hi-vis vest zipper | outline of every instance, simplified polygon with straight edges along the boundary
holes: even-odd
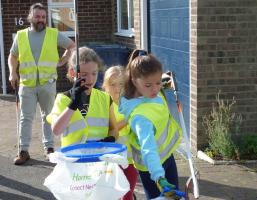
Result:
[[[51,79],[57,79],[57,73],[56,69],[59,58],[57,46],[58,30],[54,28],[48,28],[47,26],[45,36],[42,47],[41,53],[37,65],[33,56],[29,42],[28,33],[28,29],[24,29],[17,32],[18,45],[19,55],[19,64],[20,85],[28,87],[35,87],[37,80],[37,70],[39,74],[39,85],[43,85]]]
[[[182,136],[182,132],[181,128],[171,115],[169,113],[168,106],[163,96],[162,97],[164,104],[150,103],[144,103],[139,105],[135,109],[130,115],[129,120],[129,124],[132,118],[137,115],[141,115],[143,116],[152,122],[154,126],[156,131],[154,136],[157,144],[160,158],[162,164],[168,159],[178,146],[181,140]],[[130,140],[132,152],[134,163],[137,169],[143,171],[148,171],[142,159],[140,148],[137,138],[136,134],[132,133],[130,136]]]

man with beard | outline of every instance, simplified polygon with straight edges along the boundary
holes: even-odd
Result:
[[[29,14],[27,19],[30,24],[28,28],[18,31],[12,45],[8,59],[9,71],[10,72],[9,79],[12,87],[16,90],[19,88],[20,109],[19,138],[18,154],[14,160],[14,165],[22,165],[31,158],[28,151],[31,139],[32,131],[32,122],[36,111],[37,103],[39,103],[40,107],[42,122],[42,130],[43,132],[42,141],[44,148],[46,158],[48,158],[48,154],[54,152],[54,143],[50,126],[46,120],[46,116],[50,113],[55,99],[56,91],[57,67],[60,66],[64,66],[68,60],[72,49],[75,47],[75,43],[70,39],[62,34],[56,28],[50,28],[46,26],[47,16],[46,8],[40,3],[35,3],[30,8]],[[59,60],[58,47],[62,47],[66,50]]]

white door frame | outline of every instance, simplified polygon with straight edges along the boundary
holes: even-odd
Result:
[[[140,0],[140,13],[141,13],[140,17],[140,21],[141,27],[140,25],[141,33],[141,49],[148,50],[148,29],[147,12],[147,0]]]
[[[3,38],[3,34],[2,17],[2,11],[1,0],[0,1],[0,46],[1,50],[0,48],[1,54],[1,64],[2,80],[2,84],[3,94],[6,95],[6,78],[5,63],[4,46]]]

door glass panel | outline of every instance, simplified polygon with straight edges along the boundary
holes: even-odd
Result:
[[[50,9],[51,23],[52,23],[51,26],[57,28],[61,31],[74,31],[75,29],[74,11],[74,9],[72,8],[52,8]]]
[[[128,11],[127,13],[128,9],[127,4],[127,0],[121,0],[120,8],[121,10],[121,29],[128,29]]]

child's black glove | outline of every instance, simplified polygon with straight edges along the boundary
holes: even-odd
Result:
[[[102,139],[98,140],[98,142],[115,142],[115,137],[113,136],[108,136]]]
[[[170,89],[173,87],[172,84],[171,80],[172,82],[171,77],[171,72],[168,71],[168,72],[162,74],[162,83],[163,89]]]
[[[82,92],[88,89],[87,87],[83,86],[81,86],[81,83],[86,81],[84,80],[86,79],[77,79],[74,83],[72,89],[70,90],[71,100],[72,100],[68,107],[73,110],[76,110],[78,107],[81,101],[81,96]]]

